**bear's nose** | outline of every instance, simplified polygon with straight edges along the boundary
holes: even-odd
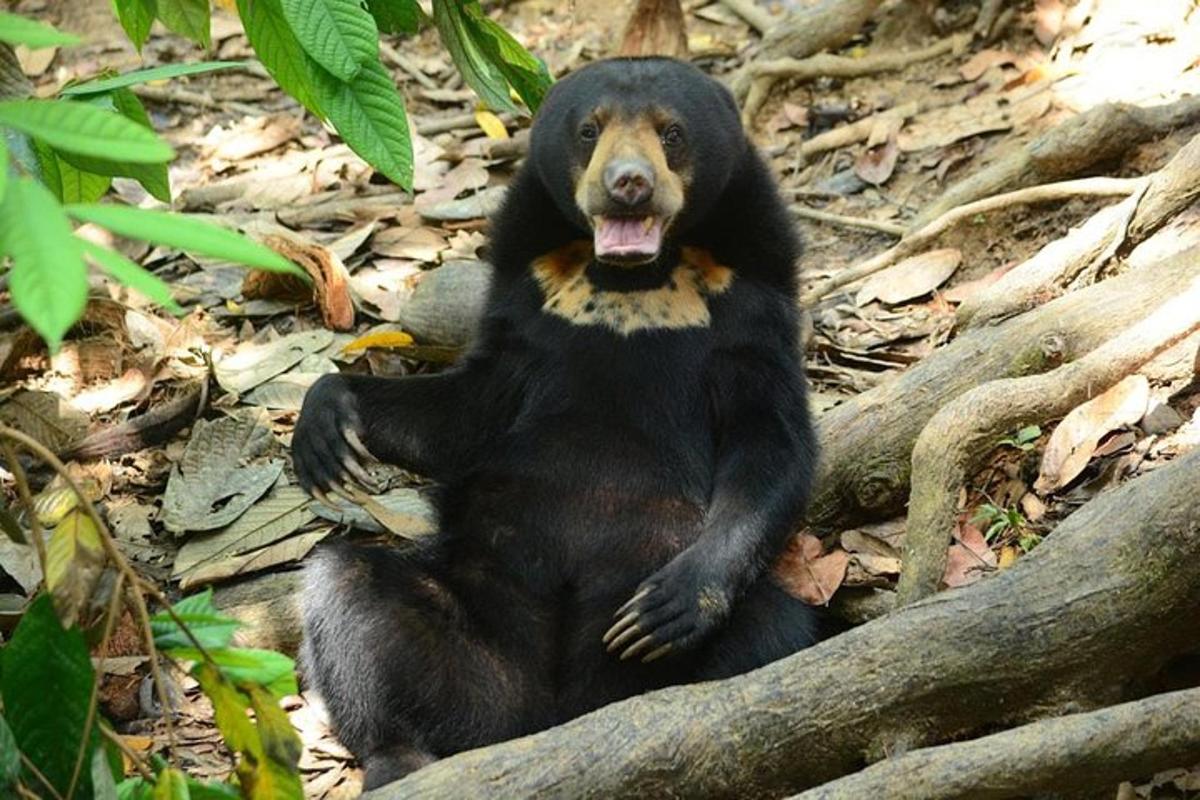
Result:
[[[654,190],[654,175],[652,167],[647,161],[637,158],[625,158],[611,160],[606,166],[603,173],[604,185],[610,197],[619,204],[629,207],[635,207],[649,200]]]

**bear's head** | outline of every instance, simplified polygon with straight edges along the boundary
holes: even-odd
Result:
[[[598,62],[581,69],[556,84],[541,107],[532,132],[530,166],[565,220],[593,237],[595,257],[602,261],[632,265],[655,261],[667,240],[677,241],[702,224],[722,194],[749,147],[732,97],[725,87],[693,66],[667,58],[621,58]]]

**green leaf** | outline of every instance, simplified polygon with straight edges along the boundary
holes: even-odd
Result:
[[[509,97],[508,84],[503,74],[482,50],[475,38],[474,32],[476,27],[466,14],[465,7],[471,4],[470,0],[433,0],[433,18],[442,40],[464,80],[490,109],[514,112],[518,110]]]
[[[122,284],[139,292],[176,315],[181,315],[186,312],[172,297],[170,286],[156,276],[118,252],[81,239],[80,245],[85,255],[107,274]]]
[[[317,104],[311,82],[310,73],[316,68],[299,43],[283,15],[279,0],[237,0],[237,7],[248,39],[263,65],[283,90],[295,99],[316,116],[324,119],[327,115]]]
[[[59,151],[100,158],[138,163],[157,163],[169,161],[174,157],[174,150],[151,131],[121,116],[86,103],[62,100],[15,100],[0,102],[0,125],[8,126],[42,140]]]
[[[257,778],[254,795],[273,800],[301,800],[303,792],[298,773],[298,763],[302,753],[302,745],[286,714],[278,704],[279,696],[271,695],[256,687],[250,687],[249,692],[266,761]]]
[[[412,144],[404,105],[388,72],[375,60],[365,65],[351,82],[344,83],[315,65],[313,69],[313,83],[318,101],[341,136],[350,147],[373,167],[404,188],[411,189],[413,170]]]
[[[117,234],[233,262],[271,271],[286,272],[311,281],[304,271],[272,250],[232,231],[194,216],[149,210],[113,204],[73,204],[66,207],[67,213],[78,220],[93,223]]]
[[[220,614],[212,602],[212,588],[174,603],[173,609],[197,641],[206,649],[216,649],[228,647],[236,630],[242,624],[237,620]],[[162,650],[171,650],[186,648],[194,652],[192,641],[167,612],[159,612],[151,617],[151,628],[157,647]],[[196,660],[201,660],[197,653]]]
[[[59,154],[55,153],[59,182],[59,200],[70,203],[77,202],[89,203],[94,202],[104,196],[111,185],[111,177],[105,174],[100,174],[80,168],[66,160]]]
[[[378,59],[378,31],[373,17],[355,0],[280,0],[283,14],[301,46],[315,61],[340,80],[349,81],[357,75],[363,66]]]
[[[47,342],[52,351],[56,351],[64,335],[84,310],[87,293],[86,269],[69,222],[54,197],[46,187],[28,177],[11,181],[0,208],[0,254],[8,254],[14,260],[9,280],[13,303],[24,318]]]
[[[210,13],[209,0],[156,0],[157,17],[169,30],[197,43],[207,50],[211,45],[210,31]]]
[[[160,772],[152,796],[153,800],[190,800],[190,794],[187,780],[182,772],[172,767],[167,767]]]
[[[477,45],[504,77],[531,111],[537,111],[553,81],[544,63],[532,55],[498,23],[486,16],[477,2],[465,2],[462,8],[468,22],[468,27]]]
[[[138,70],[110,77],[101,78],[68,86],[58,93],[64,96],[91,94],[153,81],[161,80],[237,67],[246,66],[248,62],[240,61],[205,61],[205,62],[174,64]]]
[[[381,31],[389,33],[411,35],[417,33],[424,14],[416,0],[367,0],[367,6]]]
[[[269,650],[250,648],[224,648],[220,649],[207,649],[208,655],[218,666],[223,676],[239,685],[252,684],[260,685],[279,698],[298,693],[294,661],[282,654]],[[164,648],[173,658],[199,662],[204,658],[199,650],[189,646]]]
[[[156,16],[155,0],[112,0],[120,24],[139,53],[149,37],[151,28]]]
[[[150,800],[153,790],[153,786],[140,776],[136,776],[121,781],[117,786],[117,796],[118,800]]]
[[[0,11],[0,41],[12,45],[24,45],[33,49],[65,45],[76,45],[82,40],[71,34],[61,32],[51,26],[11,13]]]
[[[3,716],[0,714],[0,789],[11,787],[19,779],[21,767],[18,748],[13,734]]]
[[[97,748],[92,757],[91,764],[91,774],[94,800],[118,800],[118,790],[110,764],[103,748]]]
[[[0,136],[0,200],[2,202],[7,185],[9,175],[8,152],[8,148],[4,137]]]
[[[65,796],[73,772],[79,744],[83,739],[88,706],[94,678],[93,670],[83,635],[77,628],[63,629],[56,616],[49,595],[42,595],[33,602],[19,624],[11,640],[0,653],[4,668],[0,674],[0,695],[3,699],[5,714],[18,748],[39,770],[61,795]],[[81,776],[78,796],[91,797],[91,778],[86,769]],[[94,726],[89,739],[88,756],[99,739]]]
[[[167,203],[171,200],[168,168],[166,164],[142,164],[70,154],[59,154],[60,158],[78,169],[95,175],[115,177],[127,177],[135,179],[155,198]],[[82,96],[79,100],[103,109],[118,112],[127,119],[147,129],[152,130],[149,118],[136,95],[129,88],[121,87],[108,92]],[[92,202],[99,197],[77,200],[69,199],[64,192],[63,202]]]
[[[228,783],[218,782],[202,782],[188,777],[188,783],[191,800],[239,800],[242,796],[236,787]]]

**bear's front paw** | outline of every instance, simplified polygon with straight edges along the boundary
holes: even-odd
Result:
[[[609,652],[619,652],[622,660],[641,655],[644,662],[650,662],[666,655],[695,647],[728,618],[731,606],[731,593],[705,562],[690,551],[685,551],[640,585],[632,598],[614,613],[618,621],[606,632],[603,641]]]
[[[328,491],[346,497],[345,486],[357,483],[371,490],[378,488],[361,461],[373,458],[361,441],[362,428],[355,395],[340,375],[327,375],[319,379],[306,394],[293,436],[292,445],[293,465],[301,487],[328,505],[334,505],[327,496]]]

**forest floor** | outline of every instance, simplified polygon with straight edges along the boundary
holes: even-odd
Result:
[[[463,349],[486,279],[486,215],[518,165],[529,120],[504,118],[505,138],[488,137],[475,116],[476,103],[430,29],[383,51],[415,123],[416,188],[406,195],[377,175],[277,86],[256,63],[235,14],[217,9],[209,55],[158,27],[139,56],[102,2],[22,0],[15,7],[87,38],[80,48],[22,53],[22,64],[41,95],[97,72],[211,58],[249,61],[242,67],[139,88],[156,128],[181,154],[169,170],[176,210],[215,215],[335,278],[319,305],[277,281],[132,241],[115,243],[124,253],[170,281],[188,314],[177,319],[116,284],[102,285],[76,333],[54,357],[10,315],[0,327],[0,419],[77,456],[70,468],[102,505],[126,555],[174,597],[215,585],[217,603],[250,622],[243,641],[293,652],[298,638],[292,604],[298,565],[319,540],[355,527],[373,535],[420,536],[427,510],[415,476],[380,471],[389,489],[367,513],[311,504],[292,480],[286,452],[303,392],[319,375],[338,370],[403,375],[438,369]],[[1200,12],[1190,0],[1085,0],[1086,16],[1055,2],[1017,3],[1002,29],[894,71],[853,78],[780,81],[754,116],[752,135],[770,160],[807,243],[801,266],[806,289],[887,249],[954,182],[988,167],[1066,120],[1108,101],[1159,107],[1200,91]],[[808,309],[805,335],[814,406],[819,413],[896,377],[953,337],[959,306],[1119,197],[1071,196],[1003,207],[950,228],[926,251],[858,284],[826,294]],[[1083,502],[1200,445],[1200,393],[1193,379],[1157,379],[1153,370],[1122,382],[1076,415],[1077,435],[1067,454],[1056,455],[1049,426],[1020,428],[960,493],[955,539],[942,584],[957,588],[1005,569],[1039,544],[1044,533]],[[828,602],[844,589],[892,588],[899,573],[904,516],[824,538],[803,532],[779,569],[791,589],[811,602]],[[614,52],[631,0],[524,0],[493,9],[492,14],[558,76]],[[838,52],[856,60],[953,39],[977,3],[895,3]],[[136,751],[155,752],[166,746],[142,654],[115,650],[104,660],[103,709]],[[287,706],[306,746],[301,764],[310,798],[356,796],[361,773],[325,727],[317,704],[300,695]],[[730,77],[752,51],[759,35],[722,3],[685,1],[691,60],[718,77]],[[196,687],[180,674],[177,752],[182,766],[197,777],[227,775],[233,766]],[[1192,121],[1081,172],[1130,179],[1156,171],[1200,130]],[[1200,211],[1193,207],[1124,258],[1149,262],[1200,243]],[[40,577],[0,545],[0,631]],[[180,429],[160,444],[126,452],[111,440],[113,427],[148,413],[161,413]],[[1200,771],[1180,770],[1128,789],[1127,797],[1187,797],[1200,790]],[[163,490],[177,480],[176,494],[213,498],[206,519],[166,512]],[[809,153],[801,146],[860,120],[863,135]],[[128,203],[157,206],[135,182],[117,178],[113,188]],[[185,458],[209,460],[204,473],[172,473]],[[253,482],[243,473],[253,464],[274,477]],[[231,500],[224,487],[255,484]],[[886,113],[913,104],[913,114]],[[54,483],[40,494],[53,503]]]

